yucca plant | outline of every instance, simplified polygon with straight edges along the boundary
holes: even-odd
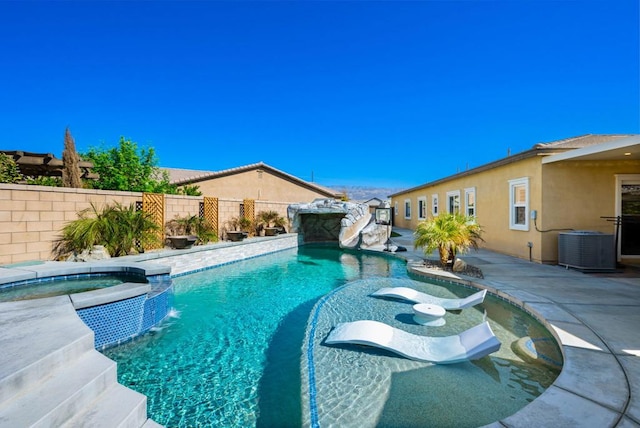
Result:
[[[53,250],[54,256],[58,259],[68,255],[80,253],[86,250],[90,250],[96,245],[103,245],[112,257],[116,257],[138,252],[144,252],[144,246],[155,244],[158,239],[156,233],[159,229],[149,214],[142,211],[136,211],[134,203],[127,207],[117,203],[106,205],[100,210],[93,202],[90,207],[78,213],[78,219],[67,224],[62,230],[62,236],[54,242]]]
[[[455,261],[456,256],[467,251],[471,248],[477,249],[479,241],[481,241],[482,228],[473,218],[457,213],[446,213],[431,219],[418,223],[415,233],[414,248],[422,248],[427,256],[437,249],[439,253],[440,263],[444,266],[451,262]]]

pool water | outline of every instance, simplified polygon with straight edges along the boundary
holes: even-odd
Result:
[[[131,342],[104,351],[105,355],[117,361],[119,382],[148,396],[148,417],[167,427],[207,426],[226,427],[250,426],[276,427],[299,427],[303,421],[301,395],[301,365],[305,330],[314,305],[326,294],[351,281],[375,277],[408,278],[405,262],[390,257],[343,252],[336,248],[305,246],[196,273],[174,278],[174,317],[149,333]],[[523,379],[523,384],[532,399],[543,391],[545,386],[535,380]]]
[[[305,246],[180,277],[174,278],[174,306],[179,316],[165,323],[162,327],[134,341],[105,351],[105,355],[117,361],[119,381],[135,390],[147,395],[149,417],[166,426],[218,426],[222,427],[273,426],[299,426],[301,421],[300,384],[301,349],[308,318],[313,306],[320,297],[348,281],[371,276],[406,276],[405,262],[390,258],[362,255],[348,257],[336,248]]]
[[[91,291],[116,285],[126,282],[141,282],[145,279],[138,276],[109,274],[108,275],[96,274],[92,274],[75,277],[66,277],[63,279],[52,278],[28,284],[0,288],[0,302],[36,299]]]
[[[474,290],[440,281],[426,282],[405,278],[369,278],[354,281],[324,297],[314,310],[314,322],[309,327],[309,341],[306,345],[309,369],[304,370],[305,377],[313,380],[313,389],[309,388],[303,406],[306,425],[353,427],[404,427],[471,428],[486,425],[516,413],[543,392],[557,377],[560,369],[551,369],[540,362],[527,363],[512,350],[513,343],[525,336],[548,339],[544,351],[555,360],[563,361],[559,349],[547,330],[529,315],[495,296],[488,295],[482,304],[459,311],[447,311],[443,319],[446,324],[439,326],[424,326],[415,322],[411,303],[399,299],[375,298],[369,295],[383,287],[409,287],[438,297],[461,298],[470,295]],[[336,324],[360,319],[378,320],[412,334],[428,336],[446,336],[456,334],[488,320],[494,333],[501,343],[500,349],[486,358],[450,365],[436,365],[425,362],[412,361],[385,350],[357,345],[327,345],[322,343]]]

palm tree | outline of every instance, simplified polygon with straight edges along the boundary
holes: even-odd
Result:
[[[481,226],[477,224],[473,218],[457,213],[446,213],[431,219],[420,222],[417,227],[415,233],[414,248],[423,248],[426,256],[437,249],[439,253],[440,263],[444,266],[455,260],[457,254],[466,252],[471,248],[478,249],[478,242],[482,240],[481,236],[482,230]]]

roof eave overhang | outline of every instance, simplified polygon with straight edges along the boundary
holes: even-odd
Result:
[[[640,135],[636,135],[630,137],[572,150],[546,157],[542,161],[543,164],[547,164],[564,161],[571,161],[595,160],[602,161],[625,160],[640,160]]]
[[[300,179],[294,176],[279,170],[261,162],[259,163],[208,174],[205,174],[198,176],[174,181],[171,183],[179,186],[193,184],[213,179],[216,179],[241,173],[257,170],[267,170],[271,173],[285,180],[323,195],[327,197],[338,198],[343,194],[340,192],[334,192],[329,189],[325,189]]]
[[[486,164],[440,179],[389,195],[391,197],[408,193],[414,191],[444,183],[452,180],[479,173],[526,159],[537,156],[545,156],[566,150],[565,149],[535,148]]]

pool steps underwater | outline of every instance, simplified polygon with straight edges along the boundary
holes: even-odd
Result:
[[[5,303],[0,314],[0,325],[19,323],[20,328],[3,329],[2,333],[3,351],[0,355],[0,426],[62,426],[123,427],[155,427],[159,425],[147,419],[146,408],[147,397],[117,383],[116,363],[94,350],[94,332],[79,319],[68,295],[42,299]],[[29,337],[29,343],[38,345],[25,349],[25,335]]]

